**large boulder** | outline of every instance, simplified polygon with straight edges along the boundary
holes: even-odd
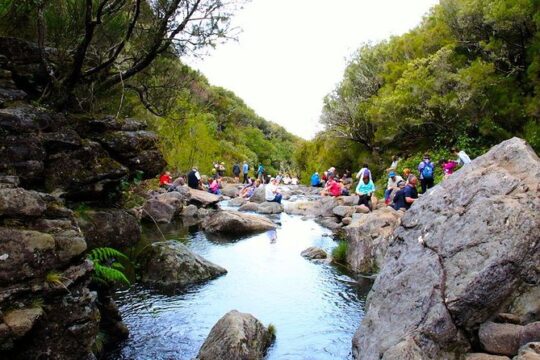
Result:
[[[227,197],[233,198],[237,197],[239,192],[239,185],[231,184],[225,184],[222,186],[221,193],[225,196],[229,196]]]
[[[201,348],[197,357],[198,360],[237,360],[246,359],[255,360],[264,358],[266,351],[273,341],[274,335],[258,320],[253,315],[232,310],[225,315],[215,324]]]
[[[250,202],[259,203],[265,202],[266,201],[265,196],[265,186],[259,186],[254,192],[250,198],[249,199]]]
[[[489,353],[512,356],[517,354],[521,346],[522,346],[532,341],[540,340],[540,322],[534,322],[524,326],[520,325],[505,323],[486,322],[480,326],[479,333],[479,340],[484,350]]]
[[[261,214],[278,214],[282,212],[283,212],[283,207],[281,204],[274,202],[264,202],[260,204],[259,205],[256,211]]]
[[[158,199],[150,199],[145,202],[142,208],[142,218],[151,221],[159,223],[170,223],[173,219],[176,214],[177,214],[177,210],[174,206],[162,201]]]
[[[382,267],[388,246],[393,238],[394,231],[399,225],[403,212],[397,211],[390,207],[386,207],[370,213],[360,216],[348,226],[344,228],[348,243],[347,256],[347,262],[353,271],[364,273],[371,273],[376,272]]]
[[[217,195],[204,191],[190,188],[190,198],[189,202],[192,204],[203,207],[215,207],[218,202],[222,200],[222,196]]]
[[[205,219],[202,224],[204,231],[211,233],[219,233],[229,235],[242,235],[260,232],[275,229],[276,225],[271,221],[266,218],[260,216],[238,212],[239,211],[219,211]]]
[[[102,209],[98,210],[93,210],[83,211],[78,214],[78,223],[85,237],[89,249],[100,247],[110,247],[118,249],[122,249],[137,244],[141,237],[141,228],[137,219],[122,209]]]
[[[394,233],[395,239],[388,248],[383,266],[367,299],[367,312],[353,340],[353,356],[362,359],[451,359],[461,356],[472,347],[468,334],[474,334],[480,325],[497,313],[506,312],[506,308],[520,293],[519,289],[526,283],[539,287],[540,271],[540,202],[538,180],[540,176],[540,160],[533,150],[521,139],[513,138],[494,147],[487,153],[461,169],[416,201],[402,218],[402,224]]]
[[[143,254],[141,259],[142,277],[142,282],[162,287],[169,288],[183,287],[213,279],[221,275],[225,274],[227,270],[205,259],[189,250],[187,247],[178,241],[171,240],[167,241],[153,243],[149,249]]]

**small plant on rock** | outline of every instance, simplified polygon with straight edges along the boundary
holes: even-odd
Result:
[[[346,259],[348,247],[348,245],[347,241],[341,240],[338,245],[338,246],[333,249],[332,252],[333,262],[335,263],[344,264],[346,263]]]
[[[93,279],[95,282],[107,285],[117,283],[122,283],[128,285],[131,283],[127,278],[124,273],[125,268],[120,262],[119,260],[129,261],[128,260],[127,256],[121,252],[115,249],[107,247],[94,248],[89,252],[88,257],[93,263],[94,269]]]

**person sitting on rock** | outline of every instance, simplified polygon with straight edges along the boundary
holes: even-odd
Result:
[[[412,175],[407,183],[404,188],[398,191],[395,195],[393,202],[393,208],[396,210],[408,210],[414,202],[418,197],[418,193],[416,188],[417,180],[416,176]]]
[[[294,176],[291,179],[291,185],[298,185],[299,181],[298,177]]]
[[[312,187],[321,187],[322,185],[321,178],[320,180],[319,174],[320,173],[316,172],[311,176],[311,178],[310,182]]]
[[[248,199],[252,197],[256,189],[260,186],[261,182],[259,179],[254,180],[256,181],[251,181],[251,183],[240,190],[239,196],[243,198]]]
[[[265,200],[269,202],[276,202],[280,204],[282,199],[282,195],[281,195],[277,186],[278,183],[275,178],[271,178],[270,182],[266,185],[265,186]]]
[[[389,174],[388,182],[387,183],[387,187],[384,194],[385,203],[387,206],[390,202],[390,196],[392,192],[393,191],[399,188],[397,187],[398,182],[403,180],[403,178],[395,173],[396,172],[392,171]]]
[[[439,162],[440,166],[442,167],[444,178],[445,179],[452,175],[456,168],[457,168],[458,164],[456,161],[444,159],[441,159]]]
[[[189,172],[187,176],[188,182],[188,186],[193,189],[202,189],[201,178],[201,177],[198,171],[197,167],[193,167],[191,171]]]
[[[371,199],[375,190],[375,186],[373,182],[370,177],[370,175],[364,172],[362,180],[358,184],[356,188],[356,193],[359,197],[358,205],[363,205],[367,207],[372,212],[372,203]]]
[[[212,180],[209,185],[208,190],[209,192],[214,194],[217,195],[221,195],[221,189],[220,191],[221,183],[221,179],[212,179]]]
[[[327,181],[325,185],[325,187],[321,192],[321,196],[332,196],[336,197],[341,195],[341,187],[339,183],[337,182],[333,176],[330,176]]]
[[[465,151],[461,150],[456,147],[452,148],[452,153],[458,157],[457,161],[456,161],[458,164],[458,166],[463,166],[468,164],[472,161]]]
[[[173,182],[168,188],[167,191],[170,192],[174,191],[178,191],[180,187],[182,187],[186,185],[185,177],[181,175],[176,179]]]
[[[404,170],[403,168],[403,179],[407,182],[409,177],[411,174],[411,170],[409,168],[405,168]]]
[[[161,175],[159,181],[159,186],[163,188],[167,188],[168,189],[172,184],[172,180],[171,173],[168,171],[167,171]]]

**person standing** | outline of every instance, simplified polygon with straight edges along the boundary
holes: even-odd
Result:
[[[426,193],[426,191],[434,186],[434,174],[435,168],[434,164],[430,160],[430,155],[425,153],[423,159],[418,166],[418,169],[422,191],[422,194]]]
[[[200,189],[201,187],[201,177],[198,171],[197,167],[193,167],[191,171],[188,174],[188,186],[193,189]]]
[[[218,177],[220,178],[224,176],[225,174],[225,163],[223,162],[221,162],[218,167]]]
[[[395,156],[392,156],[392,162],[390,166],[387,170],[387,172],[395,172],[397,169],[398,164],[399,160],[399,157],[397,155],[393,155]]]
[[[260,163],[259,163],[257,171],[257,178],[261,180],[261,181],[265,180],[263,178],[264,172],[264,168],[262,164]]]
[[[242,168],[243,178],[243,184],[248,183],[248,178],[249,166],[247,162],[248,161],[244,161]]]
[[[233,175],[234,175],[236,183],[237,182],[239,182],[240,170],[240,165],[239,167],[238,163],[235,163],[232,168]]]
[[[463,166],[468,164],[472,161],[465,151],[459,149],[455,147],[453,148],[452,149],[452,153],[458,157],[458,159],[456,160],[458,164],[458,166]]]

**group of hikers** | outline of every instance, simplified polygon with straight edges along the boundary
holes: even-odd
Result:
[[[385,205],[390,206],[397,210],[402,209],[407,210],[418,197],[417,185],[419,180],[422,194],[434,186],[435,164],[431,161],[430,156],[426,153],[417,168],[417,175],[413,174],[411,170],[407,168],[403,169],[402,176],[397,173],[397,168],[399,160],[398,156],[393,156],[391,166],[386,170],[388,175],[387,185],[384,194]],[[317,171],[311,177],[311,187],[322,187],[321,196],[335,196],[350,195],[353,181],[350,171],[346,170],[341,178],[337,175],[336,168],[332,167],[323,173],[322,178]],[[359,196],[358,204],[366,207],[371,212],[373,208],[373,196],[376,190],[368,164],[364,164],[355,176],[358,182],[354,193]],[[459,167],[470,163],[471,159],[465,151],[453,148],[452,153],[457,156],[456,160],[441,159],[439,162],[445,179],[449,176]]]
[[[393,156],[391,165],[387,170],[388,178],[384,194],[385,205],[390,206],[397,210],[402,209],[407,210],[418,197],[417,186],[420,182],[421,195],[434,186],[435,164],[431,161],[430,156],[426,153],[417,168],[417,175],[407,168],[403,169],[402,176],[398,174],[397,168],[400,160],[398,156]],[[299,181],[297,177],[288,175],[272,177],[268,176],[262,164],[258,165],[254,179],[249,176],[250,165],[245,161],[241,166],[237,163],[233,164],[232,171],[236,182],[240,182],[240,175],[243,175],[242,182],[243,186],[238,195],[248,199],[252,197],[258,187],[265,183],[265,201],[281,203],[282,197],[279,187],[280,182],[286,185],[297,185]],[[180,186],[187,186],[193,189],[203,190],[217,195],[221,195],[222,179],[225,174],[225,162],[214,162],[212,170],[213,177],[201,176],[197,167],[193,167],[186,177],[181,176],[173,181],[170,172],[166,172],[160,176],[160,186],[166,188],[170,191],[175,191]],[[355,181],[350,170],[345,170],[341,178],[338,174],[335,167],[331,167],[320,176],[318,172],[313,173],[310,180],[311,187],[322,187],[321,196],[339,196],[350,195]],[[358,182],[353,192],[358,196],[358,205],[363,205],[371,212],[373,208],[373,198],[376,188],[368,164],[364,164],[355,177]],[[444,178],[448,177],[459,167],[470,163],[472,159],[462,150],[452,148],[453,155],[457,156],[456,160],[441,159],[438,163],[442,170]]]

